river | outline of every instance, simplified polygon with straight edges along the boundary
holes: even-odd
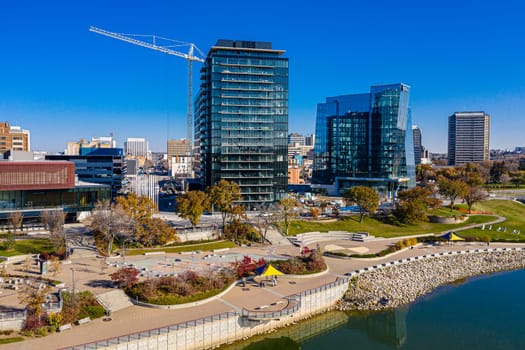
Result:
[[[399,349],[452,350],[456,349],[467,350],[525,349],[525,270],[513,271],[475,277],[440,288],[407,306],[382,313],[348,314],[341,312],[330,312],[262,337],[258,337],[222,348],[229,350],[260,350],[273,349],[280,350],[365,349],[376,350]]]

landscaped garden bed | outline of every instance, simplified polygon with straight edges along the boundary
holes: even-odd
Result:
[[[218,294],[230,286],[235,280],[235,276],[232,271],[224,270],[217,272],[212,272],[205,274],[198,274],[193,271],[187,271],[176,276],[168,276],[153,278],[139,282],[137,278],[138,271],[131,268],[124,268],[112,275],[113,280],[119,282],[127,294],[132,298],[138,301],[151,304],[164,305],[172,305],[181,304],[203,300]],[[115,277],[118,272],[122,277],[126,274],[133,276],[121,278]]]

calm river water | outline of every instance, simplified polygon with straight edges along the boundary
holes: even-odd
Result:
[[[224,348],[230,350],[268,350],[273,349],[277,350],[366,349],[380,350],[395,349],[423,349],[428,350],[441,349],[452,350],[456,349],[467,350],[525,349],[525,269],[471,278],[463,282],[442,287],[430,294],[419,299],[409,306],[383,313],[353,315],[340,312],[331,312],[265,336],[229,346]]]

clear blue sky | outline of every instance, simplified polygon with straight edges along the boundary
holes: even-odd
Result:
[[[114,133],[121,146],[125,137],[147,137],[153,151],[165,151],[166,139],[185,137],[186,91],[186,64],[185,60],[88,32],[90,25],[116,32],[152,34],[196,43],[205,54],[218,38],[271,41],[274,48],[286,50],[290,61],[289,130],[304,133],[314,133],[316,105],[328,96],[350,93],[367,92],[372,84],[403,82],[412,86],[411,101],[414,123],[423,128],[423,144],[433,152],[446,152],[447,116],[455,111],[483,110],[491,115],[491,148],[506,148],[525,145],[525,6],[520,0],[480,1],[458,0],[424,1],[420,0],[260,1],[132,1],[81,0],[77,1],[45,1],[3,0],[0,5],[0,119],[30,130],[34,150],[60,151],[64,149],[66,142]],[[199,86],[196,66],[194,86]]]

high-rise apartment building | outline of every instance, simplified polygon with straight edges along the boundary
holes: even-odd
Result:
[[[149,145],[148,141],[144,138],[128,138],[124,143],[125,156],[139,157],[143,157],[148,158],[149,150]]]
[[[346,95],[327,98],[325,103],[318,104],[314,153],[313,187],[325,188],[330,195],[341,195],[346,189],[360,185],[373,187],[384,197],[393,197],[398,189],[415,186],[415,172],[413,139],[409,109],[410,86],[403,84],[386,85],[372,86],[370,93]]]
[[[423,151],[424,151],[422,144],[422,134],[421,130],[418,126],[414,125],[412,127],[413,138],[414,150],[415,165],[421,164],[421,160],[423,155]]]
[[[201,70],[201,85],[195,108],[195,138],[200,143],[200,173],[202,185],[211,187],[221,179],[235,182],[240,186],[242,197],[240,202],[247,207],[279,200],[285,196],[287,189],[287,144],[288,122],[288,58],[283,57],[284,51],[272,49],[271,43],[265,42],[220,40],[210,50]]]
[[[10,150],[17,151],[30,151],[30,134],[29,130],[25,130],[18,126],[12,126],[7,122],[0,122],[0,154]]]
[[[489,146],[490,124],[490,116],[481,110],[480,112],[456,112],[448,118],[448,165],[460,165],[472,162],[479,162],[489,160]]]

